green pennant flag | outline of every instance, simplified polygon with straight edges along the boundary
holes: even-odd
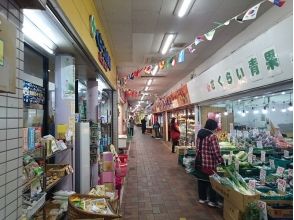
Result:
[[[167,58],[166,63],[166,68],[170,68],[172,65],[173,57],[169,57],[171,58]]]

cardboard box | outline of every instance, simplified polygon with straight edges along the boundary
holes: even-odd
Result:
[[[187,148],[187,146],[175,146],[175,150],[178,155],[185,155],[185,152]]]
[[[255,194],[257,195],[244,195],[239,192],[238,192],[231,188],[227,187],[216,181],[212,178],[210,178],[210,181],[213,189],[218,193],[226,200],[230,201],[231,204],[234,204],[234,207],[242,212],[244,212],[245,211],[248,204],[249,203],[259,200],[260,196],[261,195]]]
[[[113,192],[115,189],[115,187],[113,183],[106,183],[102,184],[105,186],[105,191],[108,192]]]
[[[281,203],[280,203],[276,201],[271,201],[273,202],[267,203],[267,209],[268,215],[272,218],[292,218],[293,216],[293,205],[292,201],[284,201]],[[288,205],[292,206],[288,208],[279,208],[271,206],[274,204],[284,205]],[[281,199],[280,201],[282,201]]]
[[[229,201],[225,199],[224,202],[224,207],[223,214],[224,220],[240,220],[242,219],[242,215],[241,211],[234,207],[230,202],[231,201]]]
[[[113,171],[114,169],[114,163],[110,161],[104,161],[103,164],[103,171],[108,172],[109,171]]]

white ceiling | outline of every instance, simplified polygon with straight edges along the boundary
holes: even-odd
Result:
[[[111,46],[117,63],[117,69],[119,76],[124,76],[141,67],[147,64],[152,60],[162,58],[159,53],[159,50],[163,36],[167,32],[176,32],[178,34],[174,42],[175,44],[182,43],[187,44],[193,42],[196,35],[204,34],[216,26],[212,22],[223,22],[256,4],[261,0],[196,0],[188,16],[180,18],[172,14],[178,0],[125,0],[121,1],[115,0],[96,0],[96,4],[103,24],[107,31],[111,42]],[[166,76],[159,78],[154,78],[150,91],[160,95],[170,88],[218,50],[222,46],[254,21],[248,21],[242,24],[233,22],[228,26],[216,31],[214,39],[210,42],[205,42],[197,46],[197,51],[192,55],[187,55],[184,63],[176,64],[176,68],[160,71],[158,75]],[[128,81],[127,87],[133,89],[142,90],[146,84],[148,78],[139,78]],[[258,17],[271,7],[270,3],[268,4],[262,4],[258,12]]]

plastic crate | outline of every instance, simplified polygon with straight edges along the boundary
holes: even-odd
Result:
[[[274,159],[274,161],[276,168],[279,167],[288,168],[288,167],[292,162],[292,160],[282,159],[270,157],[269,159]]]
[[[183,166],[184,166],[183,161],[184,155],[178,155],[178,164],[182,165]]]
[[[31,206],[26,209],[26,215],[29,220],[41,207],[42,207],[46,200],[46,193],[43,193],[42,197]]]

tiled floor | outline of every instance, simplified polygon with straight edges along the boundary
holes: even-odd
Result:
[[[222,219],[220,209],[210,208],[206,205],[202,205],[197,202],[196,185],[196,179],[191,175],[186,173],[184,169],[177,164],[177,155],[171,153],[167,146],[160,140],[156,140],[148,135],[142,135],[139,129],[136,129],[131,146],[128,165],[129,169],[123,196],[123,201],[121,209],[124,220],[151,220],[155,219],[174,220],[217,220]]]

